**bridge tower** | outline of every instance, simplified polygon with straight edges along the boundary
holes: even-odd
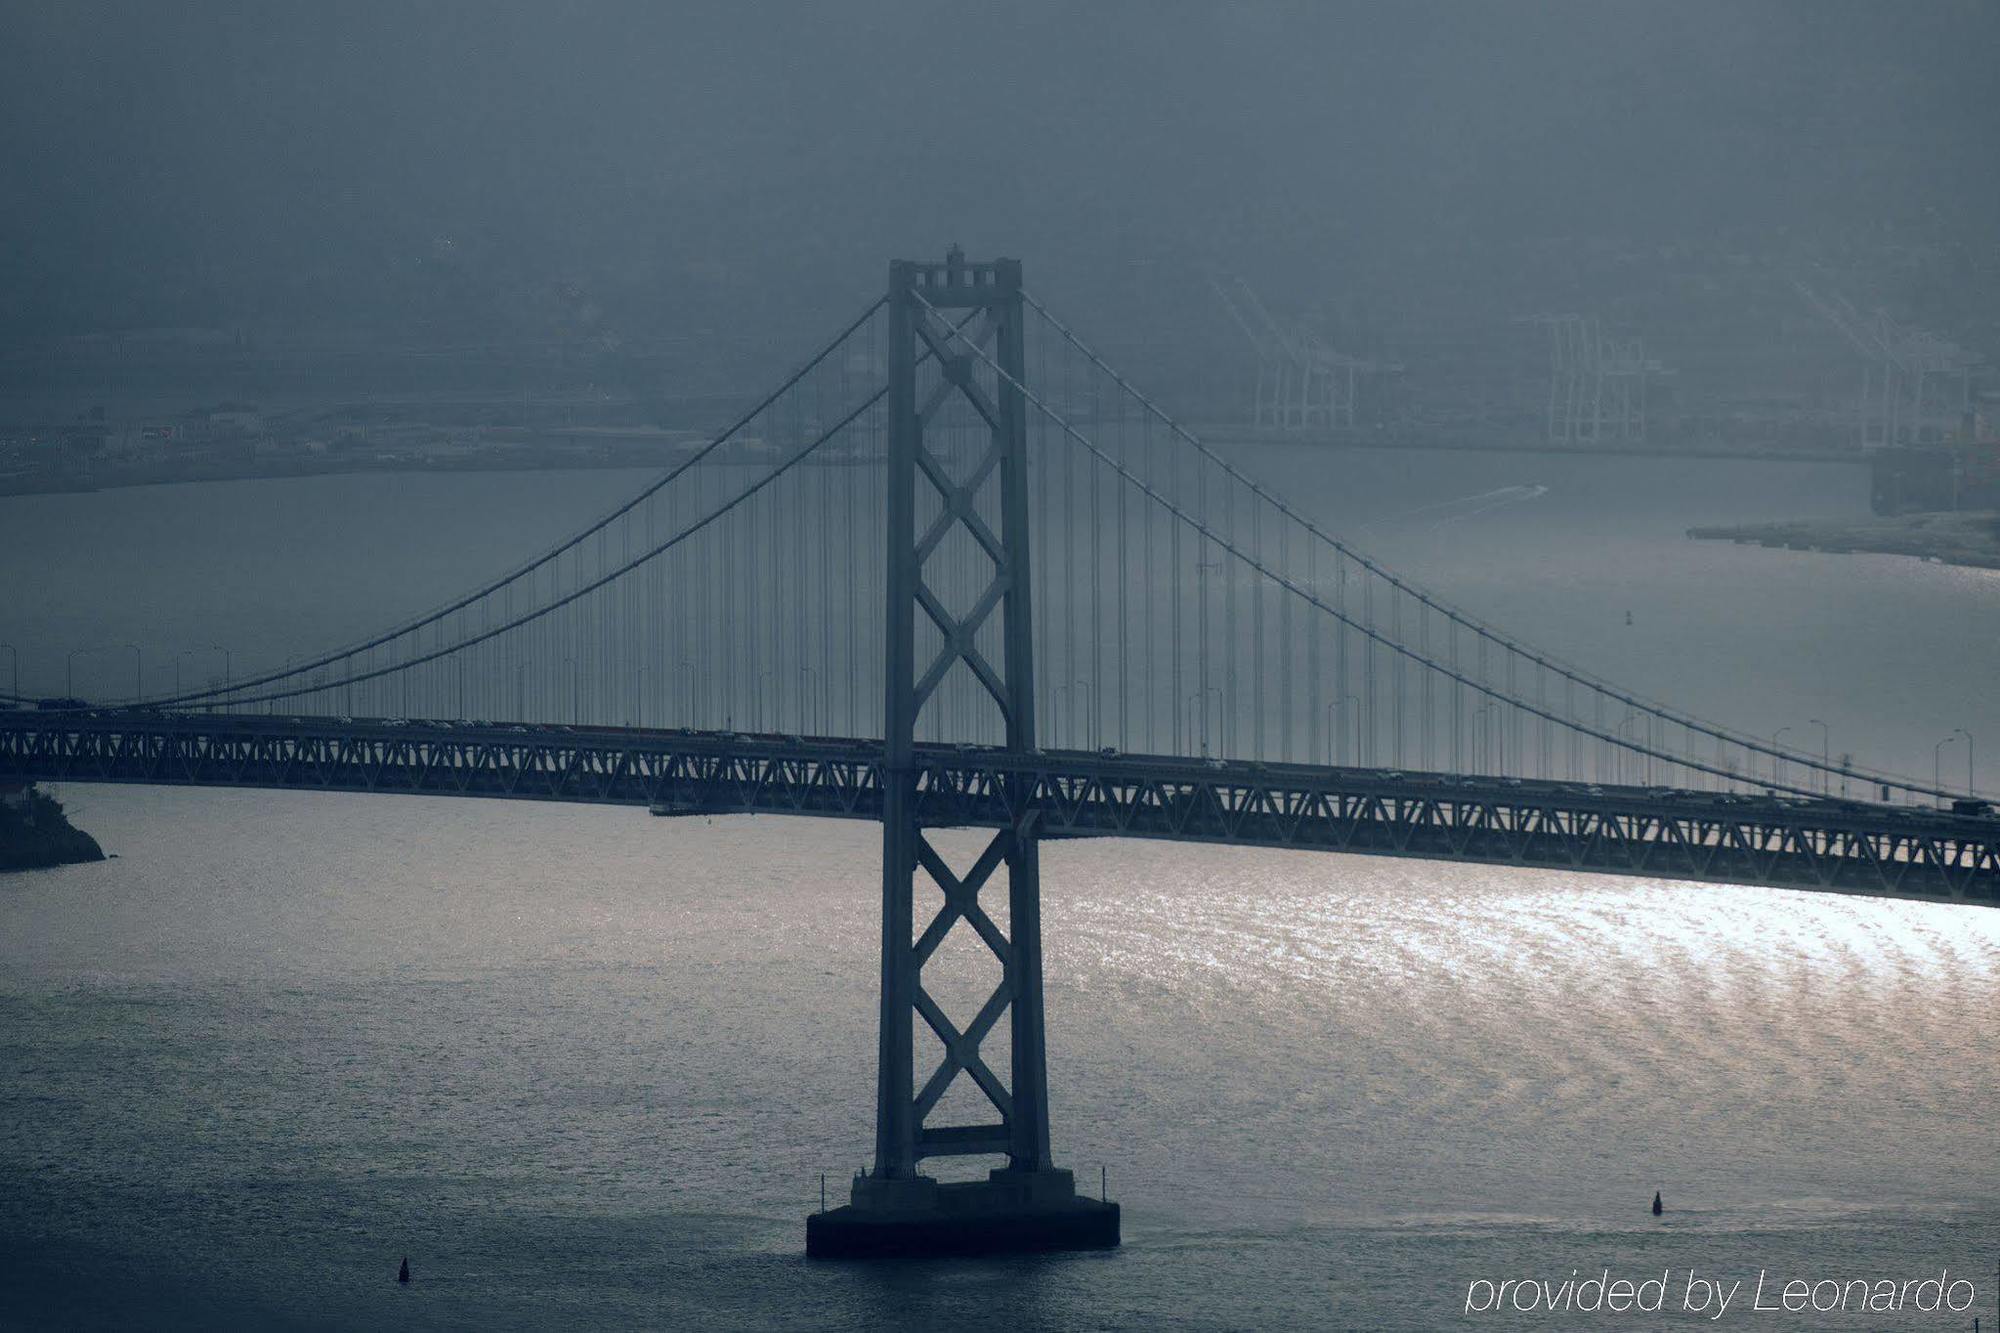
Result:
[[[955,246],[943,262],[892,261],[888,296],[888,434],[882,941],[875,1154],[872,1168],[854,1179],[851,1204],[808,1219],[808,1254],[828,1256],[1100,1247],[1118,1244],[1118,1206],[1077,1196],[1071,1174],[1050,1161],[1042,976],[1038,834],[1029,790],[1008,793],[1006,808],[1026,812],[993,835],[969,870],[956,874],[925,836],[916,741],[919,714],[954,665],[963,662],[1004,721],[1006,751],[1026,756],[1036,749],[1031,605],[1024,310],[1019,261],[969,263]],[[923,986],[924,964],[961,919],[993,950],[1002,978],[977,1015],[960,1031]],[[954,528],[963,528],[991,562],[991,578],[961,618],[925,583],[925,561]],[[926,427],[952,398],[964,399],[987,425],[983,457],[959,479],[926,444]],[[931,1125],[927,1119],[953,1081],[968,1077],[984,1095],[994,1118],[982,1125]],[[1009,1158],[983,1181],[942,1184],[919,1170],[925,1158],[993,1154]],[[943,1058],[918,1086],[913,1041],[918,1017],[937,1035]],[[1008,1079],[1000,1078],[980,1053],[1003,1012],[1009,1019]],[[1003,933],[979,903],[980,890],[1005,867],[1008,929]],[[915,914],[920,874],[943,891],[944,904],[918,935]],[[966,339],[978,340],[1001,369],[990,395],[976,374]],[[941,507],[922,535],[916,531],[917,487],[934,487]],[[1002,660],[991,663],[976,643],[980,629],[998,615]],[[940,646],[918,663],[917,616],[935,624]],[[919,402],[918,367],[932,357],[941,368],[935,384]],[[993,512],[991,487],[998,490],[999,532],[980,515]],[[947,316],[971,315],[962,335]]]

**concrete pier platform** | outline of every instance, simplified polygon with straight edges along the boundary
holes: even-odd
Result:
[[[899,1180],[880,1180],[864,1175],[855,1179],[852,1204],[811,1215],[807,1222],[807,1255],[816,1258],[880,1258],[1036,1252],[1116,1248],[1120,1242],[1119,1205],[1076,1195],[1070,1171],[1018,1172],[1006,1167],[992,1171],[988,1180],[946,1184],[921,1176]]]

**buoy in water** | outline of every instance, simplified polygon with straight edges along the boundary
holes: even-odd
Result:
[[[400,1284],[408,1284],[410,1280],[410,1271],[406,1255],[401,1262],[397,1279]],[[1657,1210],[1657,1199],[1656,1201],[1656,1212]]]
[[[1660,1216],[1663,1212],[1663,1206],[1660,1193],[1656,1191],[1651,1204],[1651,1211],[1654,1216]]]

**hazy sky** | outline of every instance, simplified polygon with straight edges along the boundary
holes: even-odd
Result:
[[[739,318],[754,325],[799,310],[809,325],[873,289],[890,254],[937,252],[948,242],[1024,257],[1036,284],[1114,300],[1159,270],[1226,265],[1267,284],[1318,288],[1446,284],[1488,246],[1569,234],[1664,238],[1723,229],[1912,223],[1949,229],[2000,226],[1994,130],[2000,95],[2000,7],[1964,0],[1900,3],[1237,4],[932,4],[883,0],[814,4],[101,4],[31,0],[0,5],[0,335],[153,324],[330,322],[422,327],[459,317],[533,324],[579,293],[634,328]]]

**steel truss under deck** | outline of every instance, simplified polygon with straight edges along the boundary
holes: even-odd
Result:
[[[913,814],[922,827],[1034,828],[1042,838],[1108,836],[1296,848],[2000,905],[2000,819],[1911,807],[1322,767],[921,745],[913,747]],[[884,811],[881,743],[735,734],[148,713],[82,715],[0,711],[0,779],[330,790],[646,805],[669,814],[767,813],[878,820]]]

